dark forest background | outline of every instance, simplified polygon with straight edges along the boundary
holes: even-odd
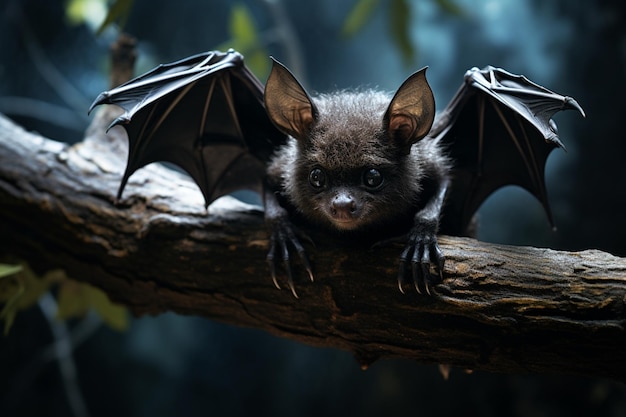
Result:
[[[481,240],[573,250],[596,248],[626,257],[626,183],[623,97],[626,93],[626,3],[620,0],[587,2],[524,0],[486,0],[360,1],[373,10],[357,27],[349,25],[356,2],[280,0],[241,1],[135,0],[123,29],[139,40],[138,72],[208,49],[234,47],[243,51],[261,79],[265,79],[270,53],[292,68],[310,91],[323,92],[338,88],[375,87],[393,92],[409,74],[425,65],[440,109],[453,96],[468,68],[490,64],[523,74],[555,91],[575,97],[588,114],[586,120],[571,112],[555,116],[567,152],[554,151],[547,164],[547,185],[558,231],[551,230],[539,204],[524,191],[511,187],[498,192],[481,208]],[[470,374],[455,369],[445,382],[436,367],[403,361],[380,362],[363,372],[349,353],[308,347],[252,330],[230,327],[202,319],[169,315],[132,319],[128,332],[114,332],[90,317],[65,327],[79,336],[70,363],[75,374],[63,369],[45,351],[55,337],[41,305],[19,315],[8,337],[0,337],[0,416],[168,416],[207,415],[327,415],[626,416],[626,386],[609,381],[557,376]],[[79,141],[90,120],[85,111],[99,92],[108,88],[108,47],[119,33],[113,24],[98,37],[91,22],[68,17],[69,7],[93,6],[91,16],[102,17],[102,1],[0,0],[0,111],[24,126],[56,140]],[[74,375],[79,397],[67,395],[68,375]]]

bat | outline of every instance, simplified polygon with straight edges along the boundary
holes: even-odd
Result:
[[[290,290],[297,297],[289,255],[295,251],[312,281],[313,271],[292,219],[297,217],[346,239],[382,238],[403,234],[405,243],[398,270],[398,287],[410,281],[418,292],[431,294],[431,288],[442,280],[445,258],[437,243],[437,234],[470,235],[475,211],[493,191],[511,183],[525,188],[540,201],[553,224],[543,173],[547,156],[554,149],[562,146],[552,116],[559,110],[573,109],[585,114],[574,98],[558,95],[520,76],[495,67],[469,69],[459,90],[445,109],[436,115],[434,97],[422,68],[407,78],[393,96],[376,90],[344,91],[311,97],[287,68],[275,60],[265,86],[245,67],[242,55],[232,49],[225,53],[211,51],[163,65],[116,88],[100,94],[91,107],[103,104],[116,104],[126,111],[109,126],[123,125],[130,139],[128,161],[117,196],[119,200],[130,176],[140,168],[155,161],[168,161],[188,172],[203,193],[206,206],[219,197],[238,189],[253,189],[262,193],[271,238],[267,260],[273,282],[279,288],[278,269],[282,263]]]

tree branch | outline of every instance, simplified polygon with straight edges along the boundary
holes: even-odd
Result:
[[[136,314],[156,314],[166,311],[202,316],[232,324],[256,328],[313,345],[350,350],[365,367],[379,358],[410,358],[426,363],[443,363],[464,368],[511,373],[570,373],[626,380],[625,346],[626,260],[598,251],[570,253],[543,249],[486,244],[470,239],[441,237],[441,246],[447,257],[444,282],[436,287],[434,297],[421,296],[411,290],[401,295],[396,284],[398,245],[371,250],[340,246],[323,234],[313,235],[317,246],[308,248],[315,266],[316,283],[308,283],[303,269],[297,270],[299,300],[273,286],[264,260],[268,244],[260,209],[224,197],[204,211],[201,193],[187,177],[155,164],[135,173],[117,207],[114,198],[123,170],[126,141],[123,131],[115,127],[108,136],[102,132],[116,113],[111,107],[98,112],[84,142],[71,146],[28,133],[0,115],[0,253],[18,255],[40,270],[62,267],[74,278],[101,287],[114,300],[128,306]]]

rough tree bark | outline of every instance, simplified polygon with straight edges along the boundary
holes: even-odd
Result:
[[[200,192],[185,176],[155,164],[133,175],[122,201],[116,206],[114,197],[124,165],[126,141],[121,129],[104,136],[104,129],[116,111],[110,107],[97,113],[84,141],[71,147],[27,132],[0,115],[0,253],[21,256],[37,269],[64,268],[72,278],[94,284],[139,315],[172,311],[260,329],[312,345],[334,347],[351,351],[364,367],[380,358],[409,358],[425,363],[444,363],[463,368],[512,373],[565,373],[626,379],[626,362],[623,353],[626,342],[626,260],[598,251],[569,253],[544,249],[487,244],[470,239],[441,237],[441,246],[447,257],[444,282],[436,287],[433,297],[420,296],[413,290],[401,295],[396,284],[398,245],[372,250],[342,246],[323,235],[315,234],[316,247],[308,247],[315,267],[316,283],[308,283],[303,270],[297,270],[299,300],[273,286],[264,260],[268,244],[260,209],[224,197],[205,210]]]

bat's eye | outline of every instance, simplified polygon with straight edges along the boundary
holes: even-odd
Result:
[[[383,182],[383,175],[379,170],[371,168],[364,171],[363,178],[363,182],[366,187],[373,189],[379,188]]]
[[[317,189],[322,188],[326,185],[326,175],[324,171],[319,168],[315,168],[310,172],[309,177],[309,181],[312,186]]]

